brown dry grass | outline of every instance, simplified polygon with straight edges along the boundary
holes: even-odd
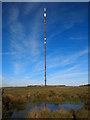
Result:
[[[36,108],[34,109],[28,113],[27,119],[28,118],[49,118],[50,116],[50,109],[48,108],[44,108],[43,110],[39,110]]]
[[[15,96],[11,94],[8,94],[6,97],[10,99],[11,103],[12,102],[21,104],[26,102],[26,97],[23,95],[17,95]]]

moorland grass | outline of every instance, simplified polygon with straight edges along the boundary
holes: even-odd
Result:
[[[80,110],[74,111],[76,110],[70,109],[72,110],[67,110],[63,108],[59,109],[61,110],[56,110],[52,112],[50,110],[48,107],[44,108],[43,110],[39,110],[36,108],[29,112],[27,116],[27,118],[73,118],[74,115],[76,119],[77,118],[88,118],[88,110],[84,109],[84,108]]]
[[[72,104],[72,102],[76,103],[74,102],[78,103],[82,101],[83,102],[85,102],[88,98],[88,88],[87,86],[79,87],[67,87],[51,86],[46,86],[48,87],[41,86],[43,87],[39,86],[35,86],[37,87],[10,87],[4,88],[4,95],[6,95],[10,94],[17,97],[18,99],[18,97],[23,95],[24,97],[29,98],[27,99],[34,102],[39,101],[45,101],[53,103],[71,102]]]
[[[8,112],[6,111],[10,111],[16,107],[16,108],[20,109],[21,106],[24,105],[25,102],[29,101],[35,103],[33,102],[38,103],[45,102],[57,104],[66,103],[66,102],[73,103],[78,103],[83,102],[84,104],[84,109],[77,112],[75,112],[76,116],[82,116],[81,114],[83,113],[83,117],[85,112],[86,116],[87,116],[88,105],[90,109],[88,95],[88,86],[79,87],[75,86],[77,87],[67,87],[51,86],[36,86],[34,87],[8,87],[4,88],[3,101],[3,116]],[[71,117],[71,111],[67,111],[62,109],[58,111],[59,110],[57,110],[52,113],[51,112],[48,107],[47,110],[45,107],[44,111],[41,111],[41,112],[37,110],[35,110],[39,117],[43,117],[43,115],[45,115],[43,112],[47,111],[46,114],[46,116],[51,118],[52,117]],[[28,116],[33,117],[34,115],[34,109],[31,114],[30,112],[28,115]],[[8,106],[9,104],[9,110],[7,110],[5,104],[9,101]],[[48,112],[48,116],[47,114]]]

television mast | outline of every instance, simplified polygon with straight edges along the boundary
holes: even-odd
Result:
[[[46,8],[44,8],[44,38],[45,50],[45,87],[46,85]]]

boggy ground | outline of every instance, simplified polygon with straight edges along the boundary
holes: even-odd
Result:
[[[28,113],[27,119],[28,118],[75,118],[73,119],[78,118],[87,118],[88,116],[88,110],[87,110],[84,108],[80,110],[76,110],[70,109],[72,110],[66,110],[63,108],[59,109],[61,110],[56,110],[53,112],[52,113],[48,107],[46,108],[45,108],[42,110],[34,109]]]
[[[83,102],[84,104],[84,108],[80,110],[76,111],[74,111],[74,114],[79,118],[80,116],[83,117],[88,115],[88,109],[90,109],[89,104],[89,98],[88,91],[89,87],[88,86],[72,87],[67,86],[69,87],[50,86],[45,86],[47,87],[41,86],[36,86],[32,87],[10,87],[4,88],[3,101],[3,117],[8,117],[8,113],[12,113],[14,108],[21,109],[23,109],[24,105],[24,104],[28,99],[31,102],[45,102],[57,104],[68,102],[71,103],[76,103]],[[65,109],[57,110],[53,112],[50,111],[49,108],[45,108],[45,109],[41,111],[35,110],[33,110],[29,112],[27,117],[29,118],[31,117],[35,117],[36,114],[36,117],[40,117],[41,118],[45,116],[50,118],[59,117],[71,117],[72,115],[72,111],[74,110],[69,111],[63,110]],[[46,114],[46,115],[44,114],[45,112]]]

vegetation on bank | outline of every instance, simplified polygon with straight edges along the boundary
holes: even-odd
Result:
[[[87,113],[88,108],[90,110],[89,100],[88,95],[88,86],[74,87],[67,87],[51,86],[44,87],[38,86],[34,87],[12,87],[4,88],[3,101],[3,117],[8,117],[8,114],[11,114],[13,112],[14,108],[20,109],[24,109],[24,106],[27,101],[27,100],[34,103],[35,101],[35,103],[44,102],[57,104],[66,103],[64,102],[71,103],[78,103],[83,102],[84,104],[84,109],[80,110],[81,111],[76,112],[76,116],[78,117],[81,116],[82,113]],[[49,116],[55,117],[60,117],[61,113],[64,118],[64,115],[62,114],[65,114],[65,117],[70,116],[71,116],[70,111],[62,110],[59,111],[57,110],[52,113],[49,109],[48,107],[44,112],[47,111]],[[37,110],[35,110],[40,115],[38,115],[42,117],[43,115],[44,114],[42,110],[41,112]],[[34,110],[33,111],[32,111],[27,115],[31,117],[33,116],[34,112]],[[48,117],[47,114],[46,116]],[[32,113],[32,116],[31,115]]]
[[[51,103],[55,103],[57,104],[63,102],[82,102],[80,101],[85,102],[87,99],[88,101],[88,88],[87,86],[79,87],[68,87],[50,86],[45,87],[43,86],[39,86],[35,87],[10,87],[4,88],[4,95],[9,96],[7,95],[11,95],[17,98],[19,97],[17,96],[22,96],[33,102],[42,101],[46,101]]]
[[[72,110],[67,110],[63,108],[59,109],[61,110],[56,110],[53,112],[52,113],[48,107],[44,108],[43,110],[39,110],[36,108],[29,112],[27,116],[27,118],[88,118],[88,110],[84,109],[84,108],[80,110],[74,111],[76,110],[70,109]]]
[[[11,115],[13,112],[14,108],[15,108],[19,109],[17,110],[24,109],[25,104],[26,102],[26,98],[22,95],[18,96],[14,96],[10,94],[6,95],[3,95],[2,98],[2,117],[4,118],[8,118],[10,114]]]

